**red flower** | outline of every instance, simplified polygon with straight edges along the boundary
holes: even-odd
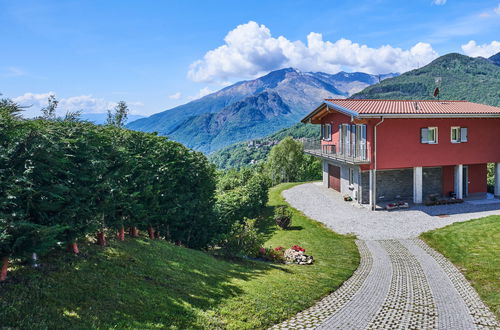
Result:
[[[295,245],[290,248],[296,251],[306,252],[305,251],[305,249],[297,245]]]
[[[259,249],[259,253],[262,255],[265,255],[266,253],[266,249],[262,247],[262,248]]]
[[[282,251],[284,248],[280,246],[279,246],[275,248],[275,251]]]

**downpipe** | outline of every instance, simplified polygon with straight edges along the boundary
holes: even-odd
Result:
[[[381,120],[374,126],[374,156],[373,154],[374,162],[374,170],[372,178],[373,182],[372,201],[373,201],[372,206],[372,210],[376,210],[376,199],[377,193],[376,195],[377,183],[376,177],[377,169],[377,127],[384,122],[385,118],[381,116]]]

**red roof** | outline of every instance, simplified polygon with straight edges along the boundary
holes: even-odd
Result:
[[[359,114],[399,114],[406,115],[430,114],[432,115],[447,114],[451,115],[456,114],[486,114],[500,114],[500,107],[492,106],[464,101],[434,100],[390,100],[368,99],[326,99],[326,104],[331,103],[340,107],[338,110],[346,109]]]

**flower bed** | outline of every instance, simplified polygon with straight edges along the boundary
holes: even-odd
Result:
[[[281,246],[274,248],[265,248],[263,247],[259,249],[259,256],[261,260],[290,264],[309,265],[315,261],[313,257],[305,254],[305,249],[297,245],[295,245],[288,249]]]

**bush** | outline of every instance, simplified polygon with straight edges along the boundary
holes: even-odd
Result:
[[[274,218],[276,225],[280,227],[282,229],[287,229],[291,226],[292,220],[292,214],[290,210],[285,206],[279,206],[278,208],[277,206],[275,213]]]
[[[255,226],[256,219],[245,219],[241,222],[234,223],[229,233],[225,236],[225,240],[221,243],[219,253],[226,256],[237,257],[256,257],[260,248],[265,240],[264,236],[260,234]]]

